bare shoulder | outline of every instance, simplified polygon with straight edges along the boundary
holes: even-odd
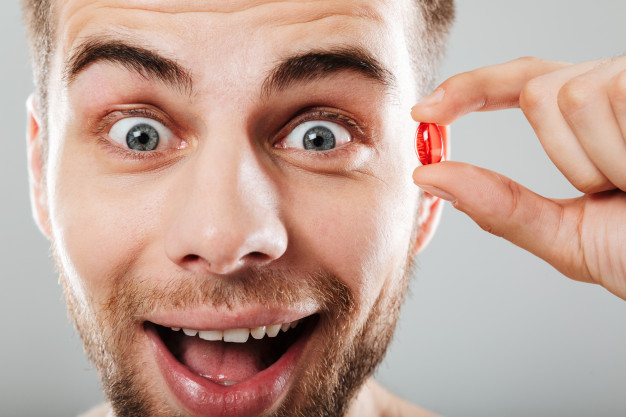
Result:
[[[411,403],[391,393],[374,381],[371,380],[366,383],[354,402],[348,417],[364,416],[379,417],[442,417],[437,414],[430,412]]]
[[[78,416],[79,417],[108,417],[112,414],[109,414],[110,410],[108,404],[102,404],[96,407],[95,407],[88,411]]]

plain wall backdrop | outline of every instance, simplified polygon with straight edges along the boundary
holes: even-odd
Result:
[[[541,260],[503,240],[487,234],[447,204],[437,236],[421,256],[419,273],[411,288],[392,347],[376,378],[384,385],[413,402],[449,417],[492,416],[626,416],[626,302],[595,286],[569,281]],[[28,197],[25,146],[25,100],[32,88],[27,49],[17,0],[9,0],[0,5],[1,84],[0,113],[2,119],[0,249],[0,326],[3,335],[0,344],[0,416],[73,416],[102,401],[97,375],[84,358],[80,341],[66,318],[65,306],[48,253],[48,242],[40,235],[31,218]],[[459,0],[457,17],[440,80],[460,72],[529,55],[574,62],[620,56],[626,49],[626,0],[573,1],[569,0]],[[498,171],[544,196],[569,197],[579,195],[550,162],[519,109],[469,115],[453,125],[453,158]]]

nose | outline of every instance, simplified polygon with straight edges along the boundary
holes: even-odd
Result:
[[[189,271],[222,275],[229,274],[246,267],[259,266],[269,263],[281,257],[287,249],[287,232],[280,217],[276,185],[264,168],[260,157],[251,143],[237,140],[223,140],[204,143],[204,149],[200,149],[187,160],[172,194],[177,201],[165,234],[165,251],[172,262]]]

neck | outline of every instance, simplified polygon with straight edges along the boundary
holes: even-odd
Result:
[[[351,405],[346,417],[440,417],[435,414],[420,408],[390,393],[370,378],[363,386]]]

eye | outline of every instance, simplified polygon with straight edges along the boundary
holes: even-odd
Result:
[[[349,132],[342,126],[336,123],[325,121],[308,121],[298,125],[296,128],[291,131],[281,144],[282,148],[297,148],[315,151],[323,151],[332,149],[349,143],[352,139]]]
[[[153,119],[140,117],[128,117],[120,120],[113,125],[109,132],[110,138],[121,145],[136,151],[153,151],[160,147],[172,147],[171,143],[174,139],[174,135],[169,129],[159,122]]]

